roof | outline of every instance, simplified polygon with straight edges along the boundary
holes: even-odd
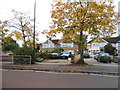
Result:
[[[116,37],[110,37],[112,38],[103,39],[110,43],[118,43],[120,40],[120,35]]]
[[[60,40],[61,39],[55,39],[57,40],[52,40],[51,39],[52,43],[57,44],[59,44]]]
[[[116,37],[114,37],[103,39],[104,40],[110,43],[120,43],[120,35]],[[92,43],[95,39],[93,40],[91,40],[87,43]]]

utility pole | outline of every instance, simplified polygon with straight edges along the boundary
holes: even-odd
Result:
[[[35,61],[35,28],[36,16],[36,0],[34,2],[34,26],[33,39],[33,61],[32,59],[33,62],[32,63],[36,62]]]

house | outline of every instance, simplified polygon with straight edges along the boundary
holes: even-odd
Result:
[[[116,51],[117,54],[120,53],[120,35],[116,37],[113,37],[106,39],[105,40],[110,43],[114,45],[115,48],[116,46],[117,52]]]
[[[92,42],[92,40],[87,43],[90,44],[89,50],[91,53],[92,54],[100,51],[103,47],[109,43],[111,43],[113,47],[116,47],[117,51],[116,53],[120,53],[120,46],[119,48],[118,43],[120,43],[120,36],[116,36],[118,37],[112,37],[105,39],[103,39],[99,42]]]
[[[45,52],[46,51],[50,51],[54,50],[58,48],[62,48],[65,50],[63,51],[70,52],[73,54],[77,53],[78,51],[78,45],[75,43],[64,43],[62,40],[58,39],[54,40],[48,39],[50,40],[45,41],[47,42],[41,43],[40,47],[40,51]]]
[[[99,41],[101,42],[93,42],[92,40],[88,42],[88,44],[90,47],[88,49],[90,53],[90,54],[94,54],[98,52],[106,45],[107,45],[108,42],[106,40],[102,39],[102,40]]]
[[[98,43],[96,42],[92,42],[92,40],[87,43],[89,43],[91,47],[89,47],[89,51],[91,51],[93,53],[99,51],[101,51],[99,50],[107,44],[107,43],[111,43],[112,45],[112,46],[116,47],[117,51],[116,53],[120,53],[120,16],[118,18],[118,33],[117,31],[118,35],[117,37],[111,37],[106,39],[102,39],[102,41]],[[118,14],[120,15],[120,2],[119,0],[118,7],[119,5],[118,10]]]

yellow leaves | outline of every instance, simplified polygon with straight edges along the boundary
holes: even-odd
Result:
[[[52,34],[57,32],[55,31],[57,30],[52,30],[49,32],[47,33],[52,33]]]
[[[97,1],[99,2],[89,2],[89,4],[84,2],[78,3],[80,2],[74,1],[72,2],[67,2],[63,3],[59,2],[56,4],[55,4],[51,13],[52,13],[53,22],[53,26],[51,28],[52,30],[47,34],[52,35],[54,35],[59,32],[62,32],[63,34],[63,38],[68,39],[76,40],[79,39],[79,32],[82,31],[89,34],[89,35],[98,36],[106,36],[108,32],[110,36],[111,35],[115,32],[111,30],[114,30],[115,28],[115,17],[114,19],[115,14],[113,10],[113,6],[108,3],[107,5],[105,1],[103,2]]]
[[[63,0],[52,0],[55,2],[61,2]]]
[[[17,39],[22,39],[23,41],[22,33],[18,31],[14,31],[13,33],[14,33]]]

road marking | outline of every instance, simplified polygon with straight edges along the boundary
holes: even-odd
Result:
[[[43,73],[56,74],[64,74],[69,75],[67,74],[71,75],[70,74],[74,75],[72,74],[77,75],[93,75],[98,76],[111,77],[117,78],[120,77],[120,76],[110,75],[106,75],[98,74],[94,74],[82,73],[69,73],[59,72],[55,72],[43,71],[34,71],[36,72],[40,73],[38,72]]]
[[[12,71],[25,72],[32,72],[43,73],[56,74],[60,74],[58,75],[63,74],[69,75],[67,74],[71,75],[75,74],[73,75],[92,75],[99,76],[112,77],[116,78],[120,77],[120,76],[113,75],[109,75],[99,74],[85,73],[73,73],[69,72],[71,73],[65,72],[67,73],[63,72],[59,72],[45,71],[41,71],[27,70],[12,70],[0,69],[3,71]]]
[[[92,65],[101,66],[107,66],[118,67],[120,65],[115,64],[117,65],[105,64],[94,64]]]
[[[2,69],[2,71],[13,71],[24,72],[35,72],[32,70],[10,70]]]

